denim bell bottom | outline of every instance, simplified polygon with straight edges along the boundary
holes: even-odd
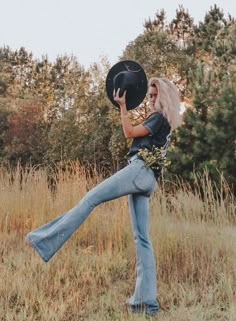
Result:
[[[157,302],[156,298],[157,294],[155,261],[152,247],[149,236],[149,198],[155,187],[156,181],[153,171],[145,167],[144,163],[141,159],[135,158],[130,160],[128,165],[93,188],[81,199],[77,205],[60,216],[32,231],[28,233],[26,237],[34,248],[45,262],[48,262],[53,255],[58,251],[65,242],[78,228],[85,220],[93,209],[100,204],[104,202],[128,195],[129,208],[136,251],[136,271],[137,275],[135,289],[133,295],[128,299],[127,304],[134,305],[144,304],[152,308],[157,308]]]

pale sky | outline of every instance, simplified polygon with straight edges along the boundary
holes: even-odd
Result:
[[[143,32],[143,22],[149,18],[153,19],[157,11],[162,9],[166,10],[168,23],[174,18],[176,10],[181,3],[186,8],[194,19],[195,24],[204,18],[206,12],[215,4],[221,8],[227,17],[229,12],[233,17],[236,17],[236,0],[172,0],[168,1],[152,0],[121,0],[117,1],[109,0],[92,0],[88,1],[76,0],[0,0],[0,47],[8,46],[12,49],[18,49],[23,46],[30,52],[32,52],[34,58],[42,59],[42,55],[47,55],[50,61],[54,61],[57,56],[65,54],[76,56],[80,64],[87,68],[94,62],[100,62],[101,56],[105,55],[112,64],[116,63],[127,45]]]

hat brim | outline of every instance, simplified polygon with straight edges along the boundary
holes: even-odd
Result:
[[[123,71],[131,71],[136,73],[137,82],[137,86],[135,88],[132,92],[132,96],[131,94],[130,96],[127,90],[126,99],[126,106],[128,111],[137,107],[141,104],[145,97],[147,92],[147,78],[145,73],[141,65],[140,66],[137,62],[130,60],[125,60],[117,63],[109,70],[106,80],[106,90],[108,97],[112,103],[115,107],[119,108],[119,104],[115,101],[114,100],[113,96],[114,84],[113,80],[115,76],[119,73]]]

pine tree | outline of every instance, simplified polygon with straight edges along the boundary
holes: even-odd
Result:
[[[162,32],[167,31],[168,27],[166,21],[166,13],[163,8],[162,10],[161,8],[160,12],[158,11],[156,12],[155,17],[152,21],[150,18],[147,20],[145,20],[144,25],[145,31],[149,32],[150,31]]]
[[[175,145],[170,155],[172,163],[170,171],[187,179],[191,179],[191,174],[194,170],[199,171],[203,170],[210,158],[210,151],[211,147],[207,139],[207,132],[206,128],[208,123],[209,111],[212,105],[213,98],[217,89],[214,84],[212,72],[208,71],[205,64],[201,64],[190,76],[189,82],[190,82],[189,86],[193,96],[193,106],[186,111],[183,118],[184,124],[178,129]]]
[[[222,10],[216,5],[213,6],[215,7],[211,7],[208,13],[206,13],[204,20],[204,22],[200,22],[198,27],[196,25],[194,29],[195,33],[196,45],[201,48],[208,52],[211,52],[218,34],[227,23]]]
[[[211,161],[215,166],[224,176],[230,184],[231,183],[236,189],[235,162],[236,164],[236,93],[236,86],[229,82],[222,85],[221,91],[219,96],[214,100],[210,115],[209,116],[209,122],[207,126],[207,139],[208,143],[211,147],[211,152],[210,157]]]
[[[194,28],[193,22],[193,18],[189,15],[188,10],[185,10],[183,6],[181,4],[178,9],[176,11],[176,17],[171,21],[170,26],[170,31],[178,45],[178,46],[185,49],[189,41],[189,39],[193,37],[194,32],[193,28]]]

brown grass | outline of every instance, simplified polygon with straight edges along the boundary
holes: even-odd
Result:
[[[23,170],[19,166],[15,171],[0,168],[0,276],[0,321],[57,321],[145,320],[144,315],[127,315],[123,310],[123,305],[126,299],[132,292],[135,279],[135,261],[134,250],[126,197],[98,206],[89,218],[49,263],[45,263],[25,244],[24,237],[27,232],[53,218],[74,205],[101,177],[91,178],[76,162],[59,171],[56,180],[56,191],[52,193],[48,187],[46,170],[30,168]],[[214,187],[207,175],[196,177],[195,190],[180,180],[167,192],[164,186],[158,186],[151,199],[151,218],[150,231],[156,258],[159,295],[162,311],[156,319],[166,321],[236,321],[236,228],[235,199],[224,179],[215,196]]]

